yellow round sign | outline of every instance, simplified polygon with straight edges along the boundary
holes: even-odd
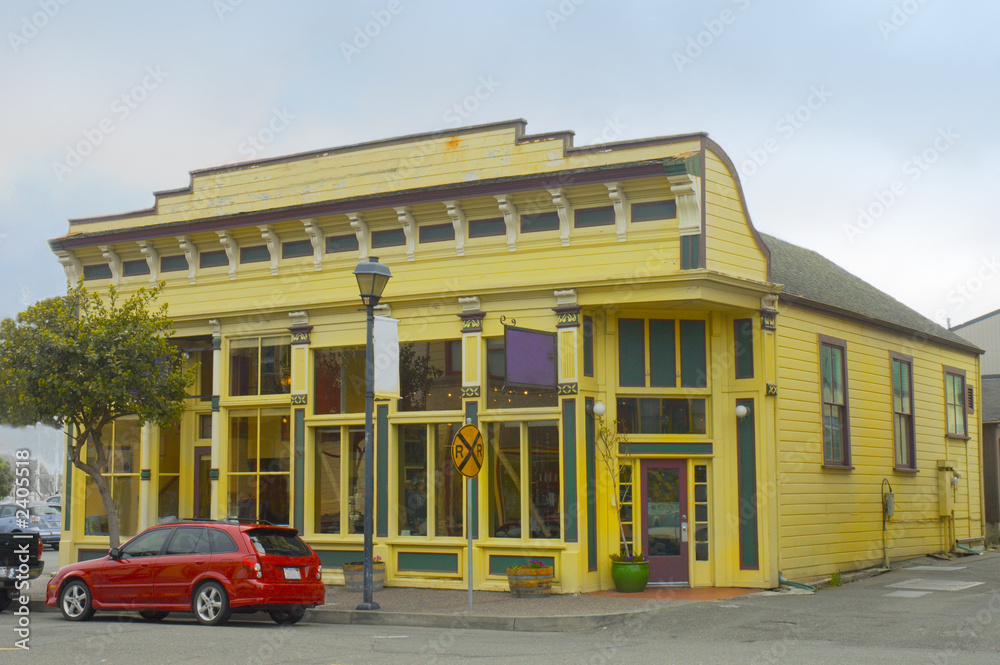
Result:
[[[469,478],[473,478],[477,476],[483,464],[485,449],[481,433],[475,425],[468,424],[462,427],[456,435],[453,441],[452,452],[453,461],[458,471]]]

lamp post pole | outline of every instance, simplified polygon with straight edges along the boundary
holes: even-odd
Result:
[[[373,497],[374,475],[373,417],[374,399],[374,351],[373,347],[374,319],[374,307],[378,304],[383,290],[391,275],[387,266],[379,263],[377,257],[369,257],[369,261],[359,263],[354,272],[357,279],[362,300],[365,306],[367,316],[365,377],[366,381],[365,406],[365,437],[364,460],[365,470],[364,503],[364,537],[363,602],[357,606],[357,610],[377,610],[381,607],[373,599]]]

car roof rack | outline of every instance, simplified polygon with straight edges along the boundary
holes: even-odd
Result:
[[[240,524],[257,524],[265,526],[283,526],[277,525],[267,520],[243,518],[229,518],[217,519],[201,518],[185,517],[183,518],[170,518],[160,523],[161,525],[188,522],[215,523]]]

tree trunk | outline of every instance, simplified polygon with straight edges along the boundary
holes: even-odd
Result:
[[[106,481],[100,470],[106,463],[106,456],[102,442],[98,435],[91,435],[88,440],[95,453],[95,463],[91,465],[83,461],[80,456],[81,442],[77,441],[72,450],[72,459],[74,466],[87,473],[94,482],[102,499],[107,514],[109,537],[109,547],[115,548],[120,546],[120,527],[118,510]]]

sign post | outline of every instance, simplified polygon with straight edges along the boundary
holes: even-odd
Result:
[[[470,422],[459,430],[453,441],[452,450],[452,458],[457,470],[467,478],[466,486],[467,506],[465,525],[468,541],[468,598],[470,613],[473,608],[473,542],[471,524],[473,509],[473,486],[472,482],[482,468],[485,450],[481,433],[477,427]]]

